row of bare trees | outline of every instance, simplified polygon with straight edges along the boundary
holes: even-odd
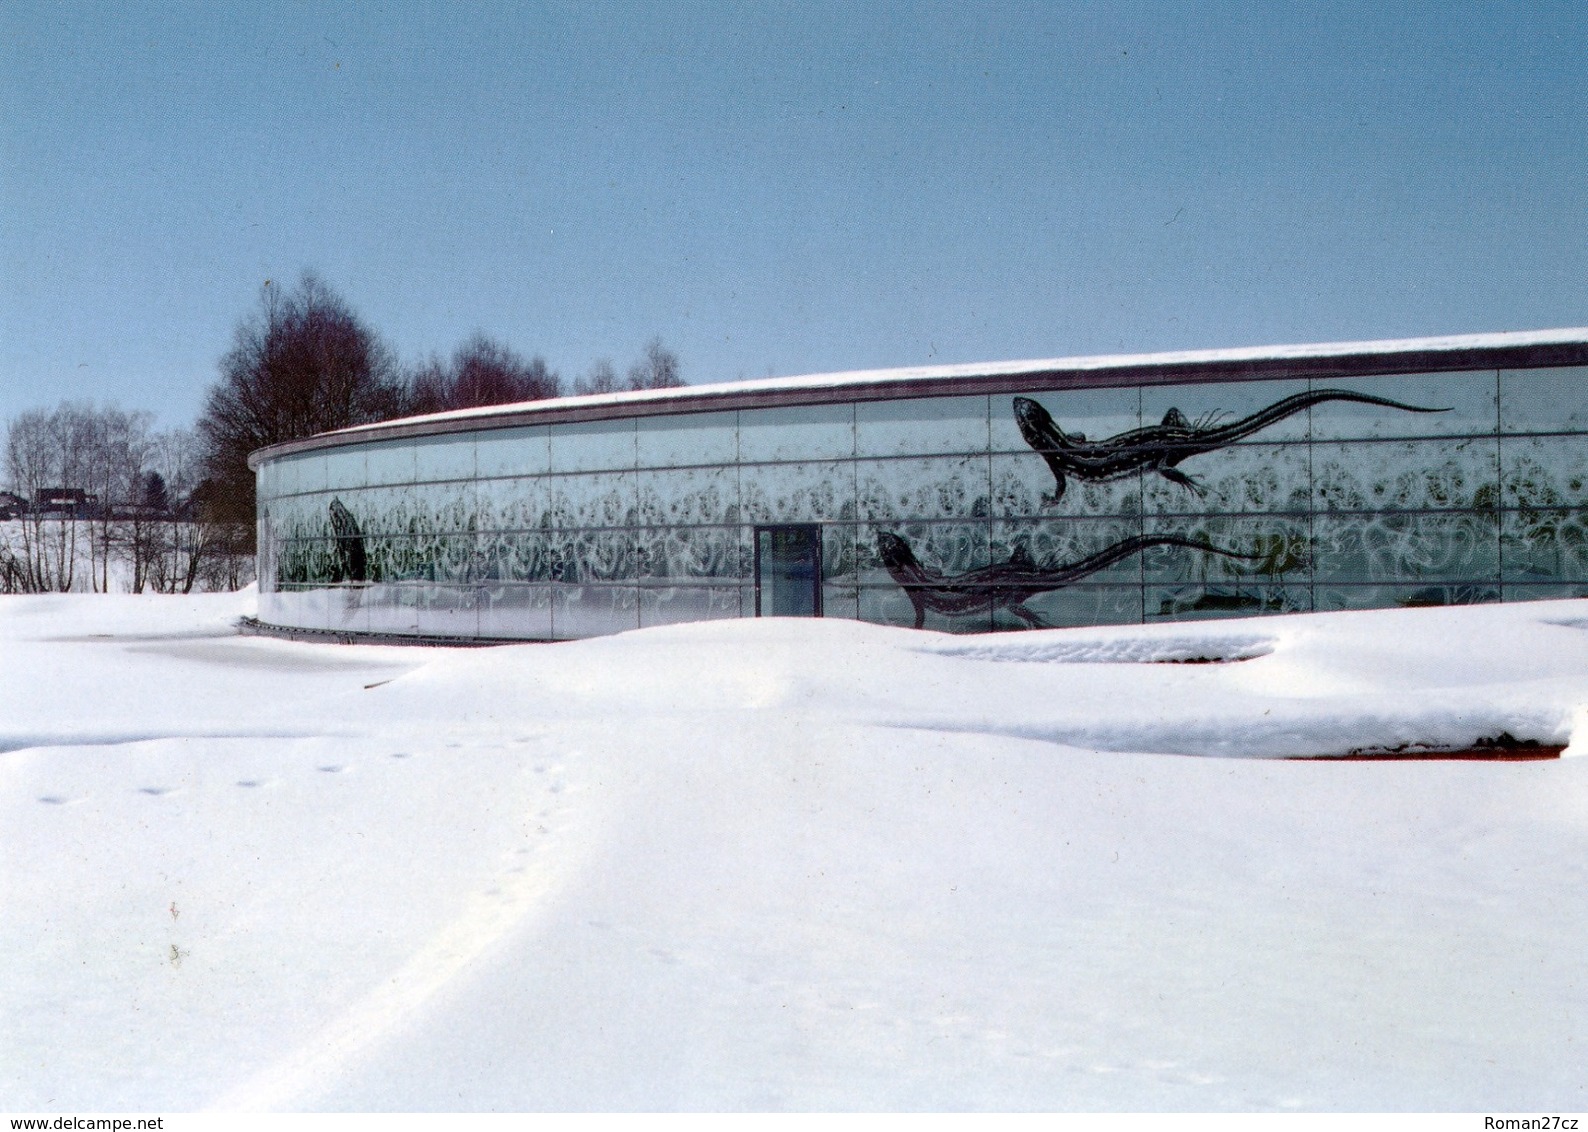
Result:
[[[679,359],[655,338],[621,380],[610,360],[597,361],[586,375],[567,384],[541,357],[528,358],[478,332],[444,361],[434,357],[408,370],[338,294],[310,272],[292,289],[267,280],[254,312],[240,323],[195,429],[154,432],[150,414],[76,404],[25,413],[10,423],[5,442],[4,481],[12,500],[0,497],[0,592],[151,590],[166,592],[234,588],[251,580],[255,537],[255,480],[247,456],[260,448],[329,431],[403,416],[582,394],[682,386]]]
[[[67,592],[72,590],[186,593],[198,589],[235,588],[250,578],[247,549],[229,544],[223,531],[205,519],[202,448],[193,430],[152,431],[150,414],[82,404],[63,404],[55,409],[27,411],[9,423],[4,446],[4,481],[7,485],[6,520],[0,523],[0,592]]]
[[[610,361],[597,361],[587,375],[568,384],[539,356],[527,358],[481,333],[474,334],[446,360],[433,357],[409,371],[334,291],[313,274],[305,274],[293,290],[269,281],[262,288],[257,310],[238,326],[232,350],[222,359],[220,380],[211,388],[198,428],[204,444],[204,477],[213,487],[209,515],[245,541],[252,538],[255,501],[253,473],[247,467],[248,454],[263,447],[337,429],[403,416],[559,397],[566,392],[584,394],[683,386],[679,359],[656,338],[649,343],[621,381]]]
[[[628,368],[625,379],[620,379],[610,359],[598,359],[585,375],[567,383],[538,356],[527,359],[478,331],[453,354],[449,364],[433,357],[414,370],[408,386],[408,411],[415,414],[555,398],[566,393],[581,395],[668,388],[683,386],[679,358],[654,337],[645,347],[641,358]]]

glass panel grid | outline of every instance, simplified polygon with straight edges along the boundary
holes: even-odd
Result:
[[[359,445],[267,461],[259,470],[263,617],[273,623],[346,631],[563,639],[648,625],[753,613],[756,526],[814,526],[821,548],[820,600],[823,614],[962,632],[1267,613],[1575,596],[1588,588],[1588,368],[1079,390],[810,406],[501,430]]]

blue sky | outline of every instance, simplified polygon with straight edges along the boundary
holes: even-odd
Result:
[[[1571,326],[1588,323],[1588,20],[1583,4],[898,3],[232,4],[51,3],[9,0],[0,5],[0,420],[69,398],[154,410],[164,426],[190,424],[262,282],[316,270],[406,361],[448,352],[477,328],[573,377],[604,356],[623,368],[655,334],[677,352],[691,382],[872,367]]]

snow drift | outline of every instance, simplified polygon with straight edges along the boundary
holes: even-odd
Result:
[[[15,1111],[147,1109],[1582,1109],[1588,997],[1576,952],[1588,926],[1588,759],[1493,763],[1286,761],[1367,749],[1462,748],[1501,736],[1581,750],[1588,740],[1588,603],[1564,602],[956,637],[833,621],[737,621],[659,629],[576,643],[463,650],[301,644],[236,635],[249,597],[71,597],[0,598],[0,929],[9,969],[0,989],[0,1107]]]

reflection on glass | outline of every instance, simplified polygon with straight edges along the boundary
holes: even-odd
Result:
[[[1588,582],[1588,513],[1580,509],[1529,509],[1504,513],[1501,520],[1502,542],[1503,580],[1509,583]]]
[[[633,470],[636,465],[636,426],[633,420],[623,421],[605,421],[550,426],[551,470],[555,472],[583,472],[613,470]]]
[[[1588,587],[1588,368],[1127,388],[1104,388],[739,411],[501,430],[355,445],[268,460],[259,467],[260,616],[271,623],[342,631],[564,639],[650,624],[745,615],[831,615],[965,632],[1322,609],[1459,603],[1525,596],[1576,596]]]
[[[1556,437],[1518,437],[1506,436],[1500,442],[1504,506],[1527,509],[1581,506],[1588,502],[1588,444],[1582,436]]]
[[[475,439],[473,434],[463,433],[421,439],[413,442],[415,462],[415,476],[418,481],[473,480],[476,475]]]
[[[732,465],[738,458],[738,427],[737,412],[689,414],[648,420],[637,432],[637,462],[640,469]]]
[[[1143,595],[1143,606],[1146,620],[1192,620],[1309,611],[1312,607],[1312,591],[1305,585],[1272,584],[1259,579],[1233,580],[1173,586],[1147,586]]]
[[[739,415],[739,459],[743,464],[776,461],[800,462],[804,461],[850,459],[854,454],[854,405],[838,404],[775,409],[744,410]]]
[[[1588,429],[1588,366],[1518,371],[1502,370],[1499,375],[1500,391],[1500,421],[1502,433],[1582,433]]]
[[[802,464],[781,464],[742,469],[740,480],[741,515],[746,522],[767,524],[780,524],[852,520],[855,515],[855,464],[851,461]]]
[[[860,403],[855,406],[855,447],[860,458],[942,454],[980,454],[985,458],[989,442],[988,422],[989,399],[985,396]]]
[[[1147,387],[1142,390],[1142,429],[1136,439],[1138,447],[1158,442],[1189,440],[1197,454],[1213,453],[1236,443],[1274,443],[1284,441],[1304,441],[1309,437],[1312,412],[1321,406],[1335,404],[1340,395],[1355,395],[1353,390],[1329,386],[1311,389],[1305,381],[1261,381],[1237,383]]]
[[[1315,593],[1315,609],[1321,611],[1361,609],[1408,608],[1492,603],[1500,600],[1501,592],[1498,584],[1486,581],[1479,582],[1433,583],[1416,586],[1409,585],[1363,584],[1352,586],[1334,585],[1317,587]]]
[[[1353,439],[1375,437],[1494,436],[1497,424],[1497,386],[1495,370],[1458,373],[1389,376],[1318,383],[1317,388],[1345,389],[1362,396],[1379,398],[1390,404],[1355,403],[1339,401],[1318,405],[1312,412],[1312,435],[1314,440]]]
[[[476,474],[483,479],[519,476],[538,476],[550,471],[549,427],[545,426],[487,430],[478,434],[475,443]]]
[[[1148,515],[1197,514],[1223,514],[1247,512],[1306,511],[1309,502],[1310,462],[1308,446],[1301,444],[1244,444],[1230,446],[1215,457],[1184,467],[1187,483],[1174,482],[1148,472],[1142,475],[1143,509]]]
[[[895,520],[976,517],[986,517],[991,511],[988,457],[974,456],[860,461],[855,464],[856,492],[859,518]]]

